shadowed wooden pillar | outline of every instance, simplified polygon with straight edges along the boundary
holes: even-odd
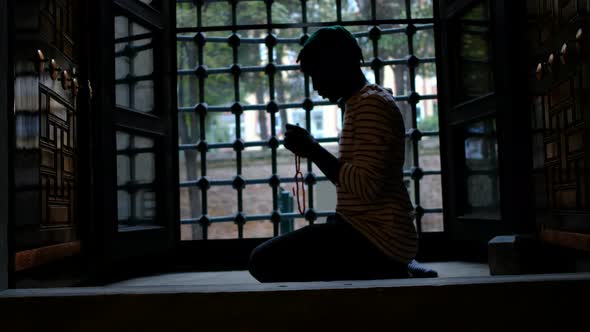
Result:
[[[11,204],[9,200],[10,194],[11,162],[10,153],[10,127],[13,121],[9,121],[10,114],[9,110],[10,100],[9,86],[10,82],[8,73],[11,67],[10,54],[11,49],[9,41],[11,21],[9,19],[11,10],[10,5],[11,1],[1,1],[0,4],[0,108],[0,214],[0,290],[6,289],[8,285],[9,253],[8,242],[8,225],[11,219],[10,212]]]
[[[14,63],[14,119],[11,123],[15,129],[14,156],[14,216],[15,224],[11,236],[14,240],[15,252],[29,251],[27,255],[16,255],[16,259],[23,257],[45,257],[16,263],[16,265],[33,267],[30,262],[46,263],[56,259],[65,252],[61,244],[69,248],[79,247],[78,223],[76,207],[77,193],[77,111],[76,101],[79,84],[77,80],[77,60],[76,10],[78,1],[42,0],[16,2],[12,15],[19,18],[15,23],[13,59]],[[55,255],[46,251],[32,255],[30,250],[59,248]]]
[[[537,194],[534,198],[536,217],[540,238],[543,242],[565,248],[573,249],[579,253],[590,252],[590,175],[588,171],[590,163],[590,86],[587,79],[590,72],[588,50],[590,43],[587,37],[588,29],[590,4],[585,1],[568,0],[556,2],[531,1],[528,11],[528,42],[531,46],[527,64],[530,69],[537,68],[535,74],[529,74],[530,106],[534,140],[533,152],[534,183]]]

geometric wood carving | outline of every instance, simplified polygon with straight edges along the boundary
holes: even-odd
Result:
[[[47,41],[61,51],[65,55],[71,59],[74,59],[74,30],[76,15],[75,16],[77,2],[70,0],[44,0],[41,8],[40,23],[40,31],[44,34]]]
[[[527,0],[527,13],[528,37],[531,45],[529,66],[532,73],[540,62],[543,66],[542,77],[535,80],[533,72],[530,76],[530,88],[537,97],[533,107],[536,118],[533,135],[538,135],[534,151],[535,168],[542,171],[544,178],[544,184],[536,183],[535,206],[540,207],[537,215],[541,228],[540,236],[543,241],[577,249],[590,250],[590,193],[590,171],[590,122],[588,122],[590,103],[589,93],[590,85],[586,81],[590,78],[589,59],[584,50],[590,47],[585,39],[577,40],[576,34],[580,29],[587,30],[590,22],[588,14],[590,7],[589,1],[567,0]],[[556,59],[549,61],[550,55],[555,55]]]
[[[581,98],[575,94],[580,91],[581,73],[576,73],[574,77],[558,83],[551,88],[548,94],[548,105],[545,113],[546,119],[546,124],[544,141],[546,158],[545,162],[546,178],[550,204],[551,208],[556,210],[579,209],[589,209],[587,198],[586,187],[587,175],[585,171],[584,159],[585,155],[584,146],[584,132],[583,104],[578,102]]]
[[[41,160],[40,174],[42,191],[41,226],[62,226],[74,223],[75,203],[75,147],[75,114],[72,106],[47,90],[41,88],[40,95],[44,102],[40,103],[41,134],[40,138]]]

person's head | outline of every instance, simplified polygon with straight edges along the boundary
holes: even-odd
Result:
[[[334,26],[319,29],[308,38],[299,54],[297,60],[300,64],[301,71],[310,75],[313,83],[313,87],[322,97],[330,99],[330,101],[335,102],[340,98],[351,92],[350,89],[358,84],[359,80],[365,80],[360,67],[363,61],[362,52],[356,40],[348,30],[341,26]]]

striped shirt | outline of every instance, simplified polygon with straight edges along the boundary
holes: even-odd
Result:
[[[342,165],[338,176],[336,212],[387,255],[400,262],[407,263],[414,258],[417,250],[417,235],[413,221],[414,217],[413,207],[403,181],[403,172],[405,141],[405,130],[402,115],[394,100],[391,92],[384,88],[373,84],[368,84],[346,101],[343,126],[339,144],[339,160]]]

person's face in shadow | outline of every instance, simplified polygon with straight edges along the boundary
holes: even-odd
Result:
[[[323,61],[309,72],[312,81],[313,89],[317,91],[320,96],[335,103],[342,97],[348,83],[350,80],[346,74],[347,72],[347,68],[343,68],[339,62],[335,60],[334,62]]]

